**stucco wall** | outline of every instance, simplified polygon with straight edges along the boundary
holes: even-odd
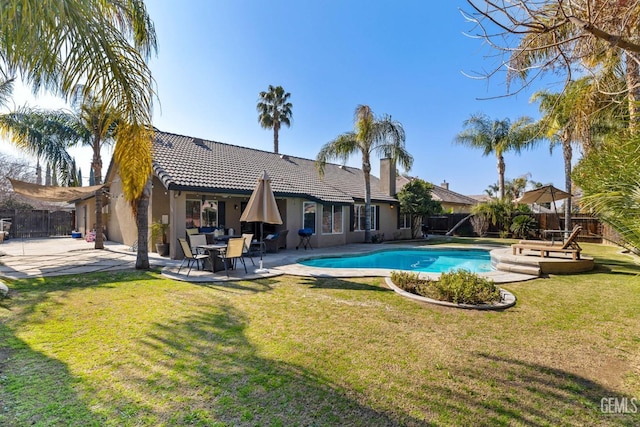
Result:
[[[170,198],[169,191],[165,189],[163,185],[157,177],[154,177],[152,181],[153,188],[149,205],[149,228],[155,221],[162,222],[162,215],[167,215],[170,225]],[[151,235],[151,231],[149,231],[149,250],[155,252],[156,250],[155,243],[161,243],[161,238],[158,238],[158,241],[154,241]],[[167,241],[170,245],[174,243],[171,234],[171,230],[168,230]]]
[[[108,238],[111,241],[122,243],[126,245],[132,245],[137,239],[137,229],[134,216],[133,216],[130,205],[125,199],[123,192],[120,178],[117,176],[112,180],[110,180],[109,192],[110,196],[108,204],[108,209],[109,213],[106,219]]]
[[[77,231],[81,232],[84,239],[87,233],[92,230],[95,223],[95,199],[93,198],[83,200],[75,203],[76,209],[76,227]]]

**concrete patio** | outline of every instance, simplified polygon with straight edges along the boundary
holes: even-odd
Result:
[[[136,253],[131,251],[128,246],[113,242],[106,241],[104,250],[93,250],[94,243],[68,237],[55,238],[12,239],[0,244],[0,277],[16,279],[57,276],[71,274],[83,274],[94,272],[129,270],[135,268]],[[351,244],[342,246],[305,250],[287,249],[265,254],[263,258],[263,266],[268,272],[256,272],[260,265],[259,257],[254,257],[255,267],[247,257],[247,275],[240,264],[236,270],[231,270],[228,278],[224,271],[214,273],[193,268],[187,277],[187,269],[183,267],[178,275],[178,269],[182,260],[171,260],[150,252],[149,259],[152,267],[161,268],[163,276],[176,280],[195,282],[219,282],[258,279],[277,276],[282,274],[312,277],[389,277],[391,269],[343,269],[310,267],[298,264],[299,260],[313,256],[342,255],[360,254],[389,247],[385,244]],[[528,280],[536,276],[515,272],[494,271],[483,274],[498,283],[503,283]],[[415,247],[415,242],[405,244],[393,244],[392,248]],[[424,274],[429,277],[438,276],[433,274]]]

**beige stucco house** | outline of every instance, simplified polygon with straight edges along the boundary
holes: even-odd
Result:
[[[240,216],[262,172],[266,171],[271,179],[271,184],[283,222],[280,226],[264,224],[264,234],[288,229],[287,248],[295,248],[299,242],[298,229],[312,228],[311,243],[313,247],[324,247],[364,241],[364,182],[362,169],[327,163],[324,176],[320,178],[313,160],[163,132],[156,130],[153,152],[153,186],[149,209],[149,221],[169,221],[170,254],[173,259],[183,256],[177,244],[177,238],[185,236],[187,228],[196,228],[207,233],[217,228],[235,234],[249,232],[259,236],[259,224],[240,222]],[[399,214],[395,188],[396,180],[395,168],[387,158],[381,161],[381,179],[371,176],[372,216],[372,234],[382,236],[387,240],[409,238],[410,230]],[[109,196],[103,207],[105,232],[109,240],[131,245],[137,240],[137,231],[131,210],[123,195],[118,169],[112,162],[105,178]],[[92,216],[93,199],[77,200],[77,212],[87,215],[86,224],[93,225]],[[150,250],[154,250],[153,242],[148,242]]]
[[[473,206],[477,205],[480,201],[453,191],[449,189],[449,184],[445,181],[439,185],[432,184],[433,188],[431,192],[432,199],[439,202],[442,206],[444,213],[470,213]],[[396,187],[399,192],[406,184],[417,178],[402,175],[396,177]]]

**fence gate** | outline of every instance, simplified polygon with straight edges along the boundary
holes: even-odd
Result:
[[[9,230],[9,238],[51,237],[52,236],[69,236],[74,228],[75,215],[73,211],[26,210],[0,210],[0,216],[4,219],[10,219],[11,223]]]

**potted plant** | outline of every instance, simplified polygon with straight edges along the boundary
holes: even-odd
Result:
[[[152,238],[155,243],[156,241],[156,249],[157,253],[161,256],[169,256],[169,244],[167,241],[167,232],[169,227],[169,223],[164,223],[161,221],[156,221],[151,225]]]

